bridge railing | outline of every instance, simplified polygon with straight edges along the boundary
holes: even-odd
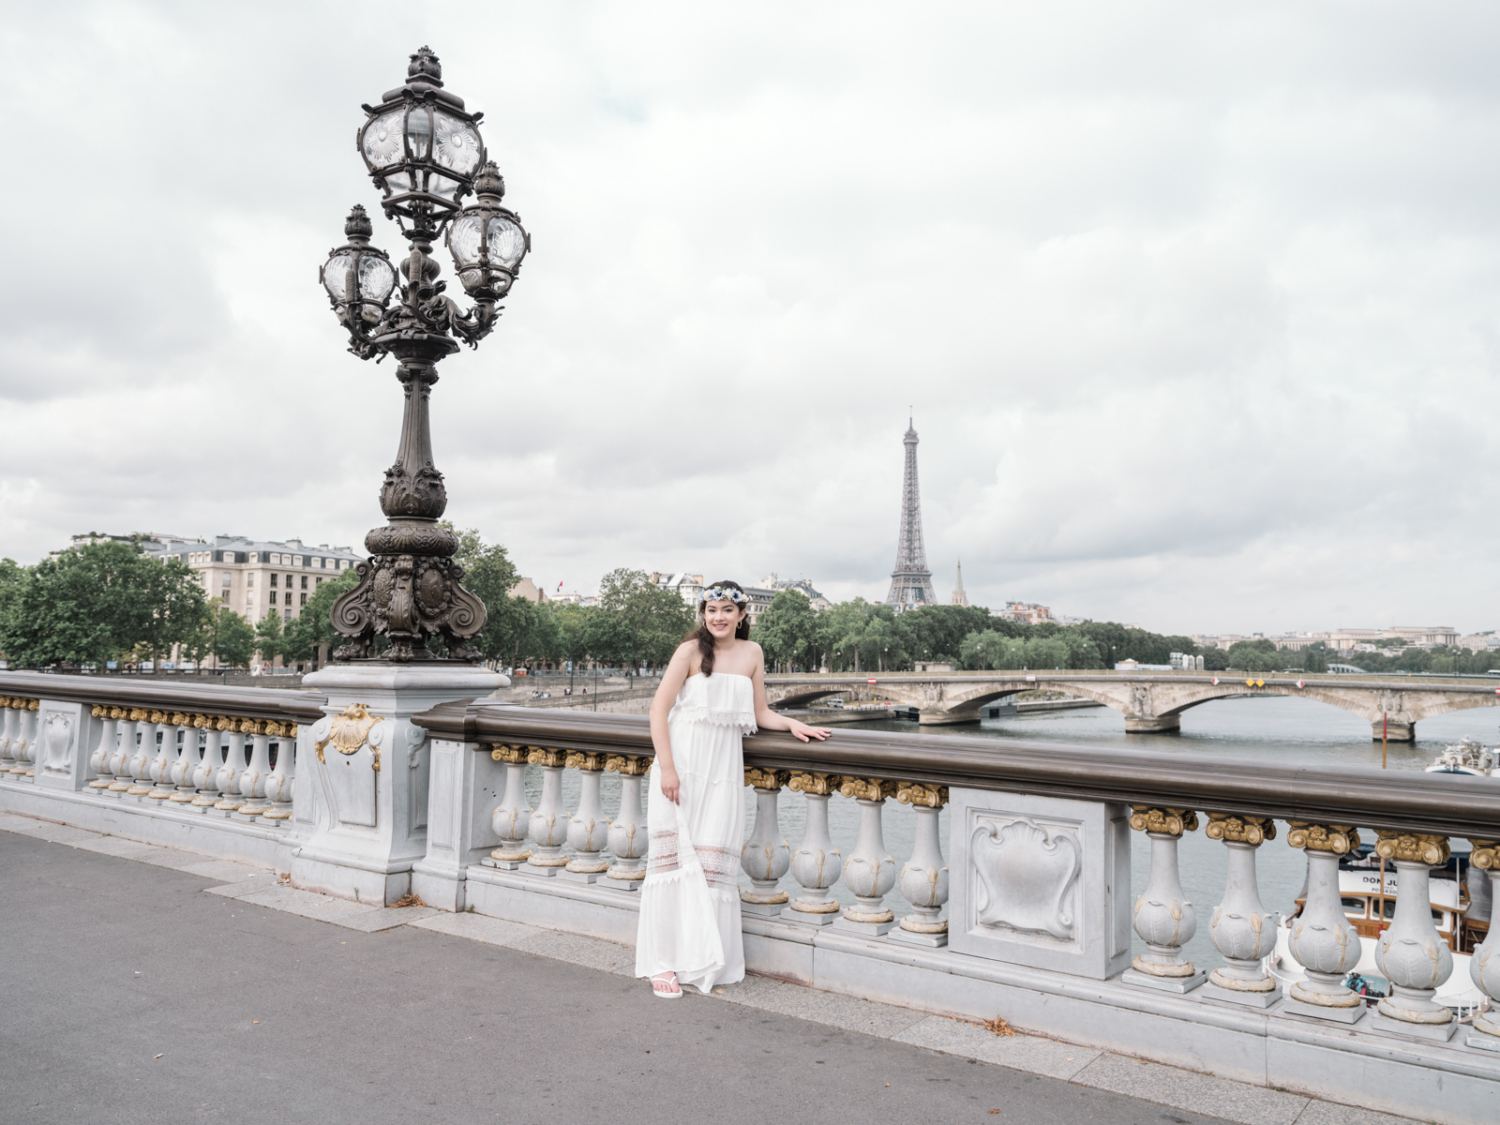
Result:
[[[750,967],[821,986],[961,1013],[974,1011],[980,982],[1003,979],[1052,998],[1031,1008],[1005,993],[1013,1022],[1066,1036],[1110,1036],[1063,1016],[1061,998],[1092,990],[1124,1027],[1126,1013],[1171,1011],[1177,1031],[1251,1027],[1267,1040],[1305,1036],[1358,1045],[1361,1062],[1298,1081],[1392,1109],[1408,1095],[1368,1088],[1368,1059],[1411,1049],[1414,1066],[1431,1067],[1433,1051],[1500,1082],[1500,1017],[1453,1010],[1433,997],[1453,968],[1453,956],[1434,924],[1428,878],[1449,859],[1450,837],[1468,837],[1482,880],[1500,879],[1500,780],[1277,766],[1173,754],[842,729],[820,744],[765,731],[744,740],[745,784],[754,791],[754,812],[742,854],[742,909]],[[489,827],[471,838],[468,899],[477,910],[523,920],[565,916],[594,931],[632,941],[630,901],[643,876],[646,830],[641,803],[654,755],[645,717],[503,708],[483,702],[447,704],[413,718],[436,740],[493,765],[479,805],[468,804],[454,819]],[[1340,902],[1339,865],[1364,836],[1392,866],[1395,909],[1376,958],[1391,987],[1376,1008],[1348,984],[1363,947]],[[1304,900],[1284,940],[1301,967],[1285,982],[1267,968],[1277,945],[1279,914],[1262,906],[1256,867],[1258,850],[1278,838],[1307,856]],[[1182,889],[1180,845],[1198,829],[1224,849],[1222,892],[1214,903],[1192,903]],[[1472,958],[1474,982],[1492,1002],[1500,993],[1499,926]],[[1136,1049],[1222,1072],[1233,1067],[1204,1043]],[[853,844],[830,833],[830,804],[840,800],[858,806]],[[1138,833],[1150,844],[1144,892],[1131,894],[1130,839]],[[1208,973],[1184,953],[1200,925],[1224,963]],[[619,811],[610,822],[601,811],[600,778],[619,774]],[[802,806],[796,842],[783,840],[781,812],[789,794]],[[614,922],[578,920],[581,900],[627,912]],[[895,837],[906,847],[893,857],[886,842]]]
[[[765,731],[744,740],[745,783],[754,807],[741,856],[743,931],[751,971],[973,1020],[1005,1016],[1014,1026],[1236,1078],[1443,1122],[1489,1121],[1500,1084],[1500,1019],[1490,1010],[1455,1012],[1436,998],[1456,960],[1434,924],[1429,883],[1457,839],[1469,839],[1473,920],[1500,875],[1500,779],[1282,766],[1172,754],[841,729],[822,744]],[[432,905],[632,942],[648,843],[644,798],[654,754],[645,717],[458,701],[387,716],[379,702],[339,710],[317,692],[196,687],[0,673],[0,807],[230,857],[259,858],[295,875],[298,863],[328,866],[372,866],[315,840],[373,840],[396,818],[416,851],[391,851],[376,873],[389,898],[410,888]],[[1366,838],[1397,876],[1381,886],[1396,904],[1375,956],[1390,992],[1374,1009],[1349,983],[1363,946],[1340,901],[1339,865]],[[1306,885],[1283,941],[1298,971],[1271,972],[1280,919],[1263,905],[1256,861],[1268,844],[1305,852]],[[1487,1004],[1500,996],[1500,926],[1491,926],[1468,968]],[[1132,891],[1131,852],[1137,833],[1149,844],[1139,893]],[[1210,945],[1223,965],[1194,963]]]
[[[324,696],[308,691],[199,685],[103,677],[0,673],[0,783],[65,802],[24,806],[71,823],[113,827],[128,835],[175,841],[193,837],[198,848],[212,854],[270,861],[289,832],[297,770],[296,743],[300,727],[321,717]]]

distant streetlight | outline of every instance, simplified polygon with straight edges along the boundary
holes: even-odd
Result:
[[[396,263],[369,243],[373,227],[363,207],[355,205],[345,225],[347,243],[331,252],[319,275],[335,313],[350,335],[350,351],[364,359],[394,356],[405,399],[399,449],[379,495],[388,524],[369,533],[364,542],[372,557],[358,566],[359,584],[336,601],[332,613],[333,629],[349,640],[333,654],[336,661],[373,658],[375,637],[383,634],[390,642],[380,658],[398,662],[433,659],[426,647],[428,637],[442,636],[450,659],[475,662],[480,655],[469,643],[486,624],[485,604],[461,585],[462,568],[453,561],[458,537],[435,524],[446,508],[446,491],[432,454],[428,402],[439,360],[458,351],[460,341],[474,348],[491,330],[531,243],[516,214],[501,205],[505,185],[494,162],[488,162],[478,127],[482,114],[466,112],[463,100],[443,88],[439,60],[426,46],[412,56],[406,84],[386,93],[378,106],[364,106],[368,118],[356,141],[373,181],[383,194],[382,208],[410,242],[410,254]],[[445,232],[460,282],[475,304],[466,312],[447,296],[431,246]],[[460,202],[473,190],[477,202],[464,208]]]

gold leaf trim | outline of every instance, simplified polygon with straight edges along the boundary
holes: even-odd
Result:
[[[794,791],[799,791],[809,795],[827,795],[837,792],[842,782],[841,775],[793,771],[787,786]]]
[[[1431,866],[1446,864],[1451,854],[1447,837],[1434,834],[1411,833],[1385,829],[1377,829],[1377,842],[1374,850],[1381,858],[1424,863]]]
[[[1132,815],[1129,819],[1130,826],[1134,830],[1180,837],[1186,832],[1196,831],[1200,823],[1195,811],[1179,808],[1132,805]]]
[[[343,755],[352,755],[365,745],[370,731],[382,720],[378,717],[370,715],[364,703],[353,703],[331,721],[328,736],[315,744],[314,751],[320,762],[325,762],[324,749],[331,742],[336,750]],[[378,747],[372,747],[374,758],[374,770],[379,773],[380,755]]]
[[[1472,865],[1486,871],[1500,868],[1500,841],[1470,838],[1472,850],[1470,858]]]
[[[1219,813],[1209,813],[1209,823],[1205,829],[1205,835],[1211,839],[1250,844],[1257,846],[1265,841],[1276,838],[1277,831],[1274,819],[1237,814]]]
[[[746,766],[744,770],[743,777],[744,784],[761,790],[778,791],[786,785],[791,775],[790,771],[782,770],[766,769]]]
[[[915,782],[902,782],[897,790],[896,797],[899,803],[920,807],[941,808],[949,802],[949,787]]]
[[[845,777],[838,788],[839,793],[846,798],[882,801],[897,794],[898,782],[886,779]]]
[[[1352,825],[1321,824],[1290,819],[1287,843],[1294,848],[1332,853],[1341,855],[1357,849],[1360,844],[1358,833]]]

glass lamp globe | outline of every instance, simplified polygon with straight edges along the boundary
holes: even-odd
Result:
[[[333,305],[342,315],[348,309],[351,317],[372,326],[380,322],[396,283],[396,271],[385,252],[368,245],[373,226],[363,207],[355,204],[345,225],[347,244],[332,251],[327,261],[320,269],[320,281],[329,295]]]
[[[458,202],[471,189],[474,176],[484,162],[484,148],[477,126],[483,114],[466,114],[463,100],[442,88],[441,67],[437,57],[426,46],[412,56],[406,85],[386,93],[379,107],[364,106],[369,118],[358,134],[357,145],[375,182],[384,192],[386,213],[412,217],[415,212],[435,213],[438,217],[456,210]]]
[[[519,216],[501,205],[504,192],[504,182],[494,162],[488,162],[475,181],[478,202],[464,209],[449,228],[447,240],[460,280],[468,294],[477,299],[498,299],[508,292],[530,246],[529,236],[520,223]]]

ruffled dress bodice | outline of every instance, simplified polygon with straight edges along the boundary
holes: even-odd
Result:
[[[752,680],[746,676],[722,673],[706,676],[700,673],[687,678],[668,717],[669,726],[705,723],[715,726],[737,728],[741,735],[756,733]]]

